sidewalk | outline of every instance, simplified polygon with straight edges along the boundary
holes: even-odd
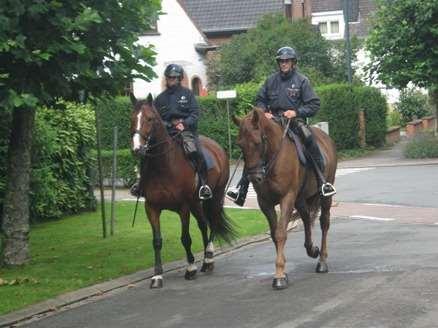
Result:
[[[423,165],[438,165],[438,158],[428,159],[408,159],[404,157],[403,152],[404,148],[408,142],[408,138],[404,138],[392,147],[381,150],[377,150],[373,152],[367,156],[355,159],[342,161],[338,163],[338,169],[349,168],[377,167],[392,166],[400,166]]]

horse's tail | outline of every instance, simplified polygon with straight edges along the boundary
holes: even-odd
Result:
[[[214,193],[212,198],[207,200],[203,200],[203,210],[212,234],[212,238],[217,237],[225,242],[230,243],[237,237],[237,232],[236,234],[235,228],[229,216],[225,212],[223,207],[224,201],[224,195],[218,195]]]

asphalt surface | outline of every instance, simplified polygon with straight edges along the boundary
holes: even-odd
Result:
[[[332,223],[329,235],[329,274],[314,274],[316,260],[306,256],[303,244],[304,237],[300,227],[290,233],[286,249],[287,269],[290,285],[287,290],[273,291],[271,286],[274,269],[275,251],[271,241],[263,241],[217,256],[215,271],[210,275],[198,274],[196,281],[185,281],[183,268],[164,273],[164,288],[160,290],[149,290],[150,270],[121,278],[116,281],[90,287],[0,318],[0,323],[29,317],[36,313],[57,309],[18,324],[31,327],[257,327],[438,327],[438,258],[437,245],[438,213],[436,185],[438,173],[438,160],[408,160],[403,158],[402,150],[404,141],[394,147],[375,152],[364,158],[339,163],[336,181],[337,193],[332,211]],[[251,188],[245,206],[249,208],[258,208],[255,192]],[[118,190],[116,199],[132,199],[126,190]],[[314,235],[315,243],[319,244],[320,232],[319,225],[315,224]],[[181,263],[176,265],[166,264],[165,269],[183,267]],[[231,184],[237,183],[239,171]],[[226,206],[233,206],[233,202],[226,200]]]
[[[305,255],[302,232],[290,233],[286,249],[288,261],[287,268],[290,285],[287,290],[273,291],[271,285],[273,270],[274,250],[272,244],[268,242],[245,248],[217,259],[215,271],[211,276],[200,275],[196,281],[185,281],[181,271],[166,274],[164,288],[160,290],[149,290],[147,281],[137,284],[119,293],[90,304],[72,309],[27,325],[27,327],[103,327],[107,328],[130,327],[277,327],[316,327],[398,327],[437,327],[438,317],[438,253],[437,226],[405,224],[338,219],[333,222],[329,238],[329,274],[314,274],[316,261]]]

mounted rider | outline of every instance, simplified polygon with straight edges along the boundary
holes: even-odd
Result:
[[[320,107],[320,100],[314,92],[307,77],[297,71],[296,67],[297,61],[297,56],[295,50],[290,47],[283,47],[278,50],[275,58],[279,67],[279,71],[271,75],[260,89],[256,99],[256,106],[265,110],[265,116],[269,119],[283,117],[291,119],[291,128],[293,132],[299,135],[306,148],[310,161],[315,171],[319,188],[322,196],[327,197],[335,194],[336,191],[333,185],[326,181],[322,173],[324,170],[324,161],[320,150],[316,142],[313,134],[306,122],[306,118],[314,116]],[[238,206],[243,206],[249,186],[249,181],[245,173],[244,173],[235,190],[231,190],[227,192],[227,196],[233,200]]]
[[[155,98],[154,104],[170,135],[173,136],[179,133],[183,140],[183,147],[186,154],[193,164],[200,180],[200,187],[198,191],[198,197],[202,200],[212,198],[212,192],[210,188],[207,184],[207,168],[197,133],[197,124],[199,117],[199,107],[195,97],[192,91],[182,86],[181,82],[184,76],[184,70],[179,64],[169,64],[164,71],[166,82],[166,89]],[[138,191],[131,187],[131,193],[138,197]]]

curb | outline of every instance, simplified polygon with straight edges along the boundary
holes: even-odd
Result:
[[[150,279],[154,274],[154,268],[140,271],[128,275],[64,294],[60,295],[56,297],[27,307],[21,310],[16,311],[0,316],[0,327],[12,327],[38,317],[46,316],[60,312],[64,308],[71,305],[80,305],[79,303],[91,298],[104,295],[116,290],[129,287],[131,285]],[[230,246],[219,246],[214,258],[226,255],[241,248],[270,240],[270,236],[263,234],[242,239]],[[187,265],[185,260],[179,260],[164,264],[165,268],[162,273],[174,272],[183,268]],[[290,231],[300,231],[302,226],[301,221],[300,223]],[[202,252],[195,255],[195,258],[202,258]],[[198,264],[203,260],[199,259],[194,262]]]

